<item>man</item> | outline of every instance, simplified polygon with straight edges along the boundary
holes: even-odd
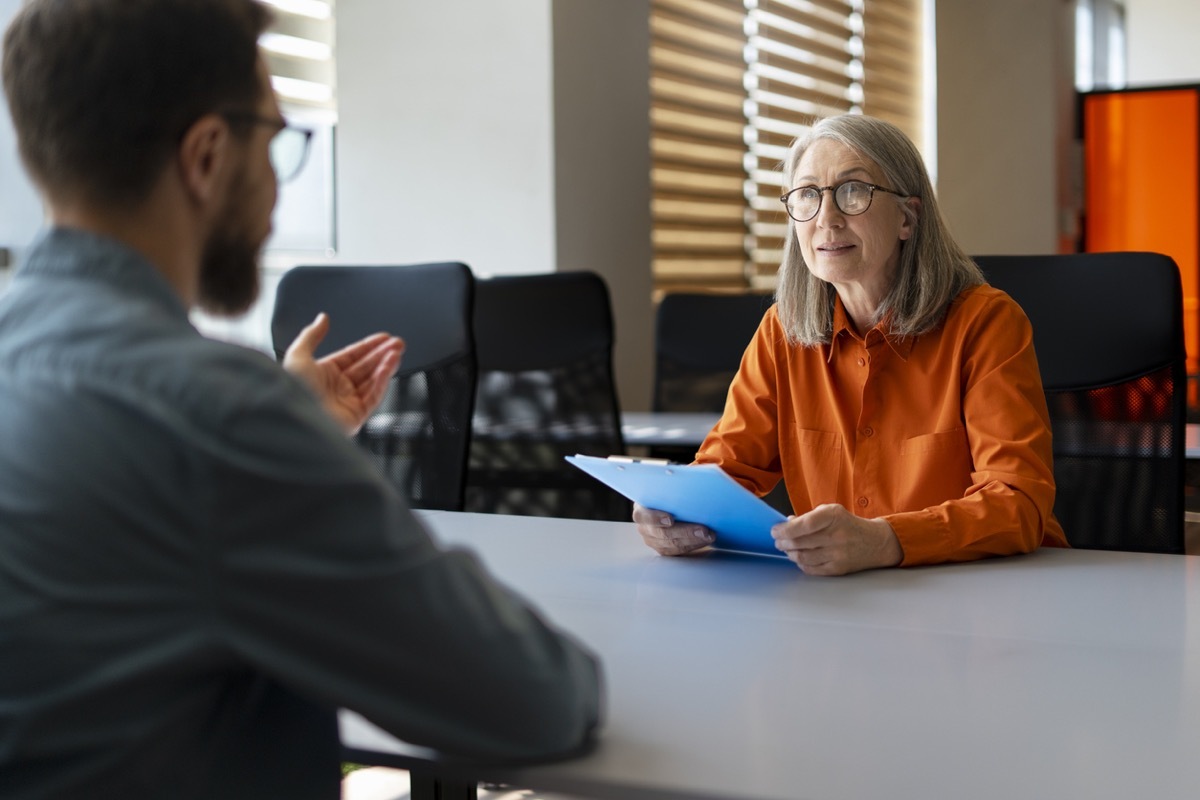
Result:
[[[23,161],[46,202],[50,225],[0,300],[0,797],[334,798],[338,793],[337,707],[354,708],[408,742],[481,758],[537,758],[569,753],[586,744],[598,718],[598,667],[593,657],[489,577],[470,554],[436,546],[399,498],[343,433],[363,422],[399,361],[399,340],[378,335],[318,363],[311,356],[329,321],[320,319],[300,336],[287,359],[321,398],[261,354],[205,339],[187,323],[189,306],[236,312],[255,298],[257,253],[269,232],[276,187],[268,145],[284,124],[256,44],[268,14],[252,0],[32,0],[17,14],[4,39],[3,79]]]

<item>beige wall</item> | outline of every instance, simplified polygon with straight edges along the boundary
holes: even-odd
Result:
[[[556,267],[559,271],[585,269],[604,276],[612,294],[616,335],[616,359],[621,407],[632,411],[650,408],[652,365],[646,343],[652,342],[649,117],[649,59],[648,0],[554,0],[553,13],[556,251]]]
[[[938,197],[950,227],[968,253],[1043,253],[1057,250],[1061,215],[1058,207],[1070,198],[1064,161],[1070,157],[1067,139],[1070,132],[1073,77],[1072,31],[1066,27],[1071,5],[1067,0],[958,0],[937,3]]]

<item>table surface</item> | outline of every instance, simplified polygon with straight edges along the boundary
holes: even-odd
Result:
[[[489,770],[483,777],[531,788],[605,798],[899,798],[1128,797],[1195,798],[1200,788],[1200,560],[1194,557],[1056,550],[967,564],[870,572],[844,578],[808,578],[782,559],[716,553],[690,558],[659,558],[643,546],[631,524],[431,512],[421,514],[440,540],[476,548],[491,569],[601,654],[607,674],[608,718],[596,752],[573,761],[514,770]],[[367,762],[419,766],[423,752],[398,742],[355,715],[343,711],[343,741]]]

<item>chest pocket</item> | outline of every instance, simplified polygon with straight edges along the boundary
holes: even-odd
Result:
[[[897,478],[897,508],[907,510],[924,508],[961,497],[970,485],[973,466],[965,428],[960,427],[949,431],[921,435],[907,439],[901,445],[899,471]]]

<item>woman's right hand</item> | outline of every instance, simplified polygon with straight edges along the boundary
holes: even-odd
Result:
[[[677,523],[668,513],[647,508],[635,503],[633,510],[633,520],[636,524],[639,533],[647,545],[661,555],[672,556],[683,555],[711,545],[715,537],[711,530],[702,525],[691,523]]]

